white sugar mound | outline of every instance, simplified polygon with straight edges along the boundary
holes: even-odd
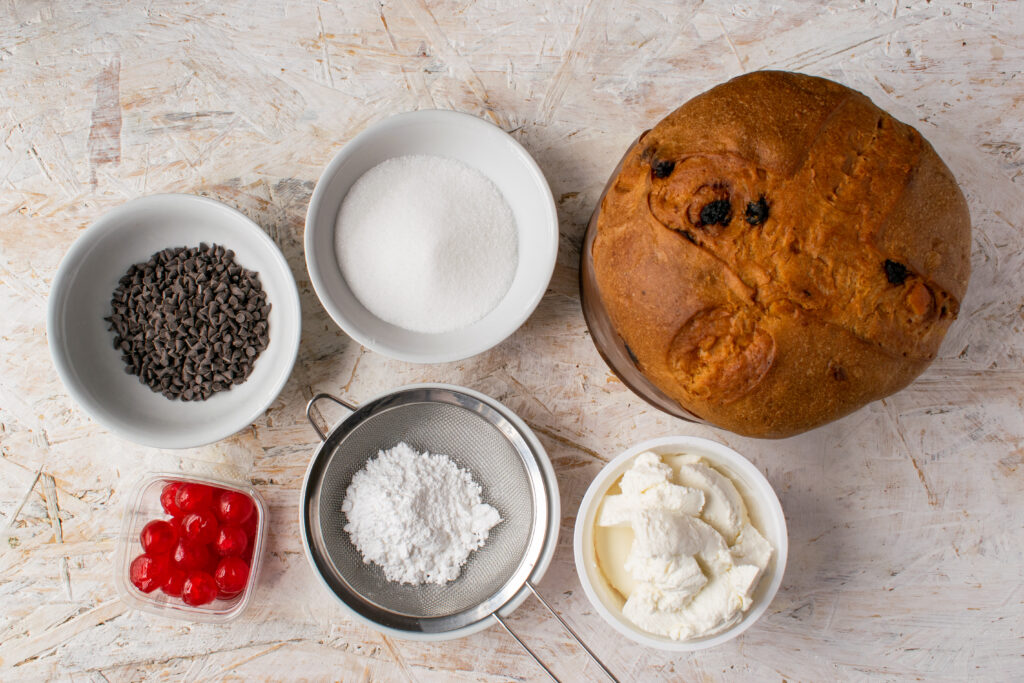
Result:
[[[339,211],[335,237],[336,253],[343,277],[360,303],[376,317],[407,330],[426,333],[441,333],[463,328],[483,318],[499,304],[511,285],[518,263],[517,233],[514,215],[495,183],[481,173],[459,160],[431,155],[407,155],[386,160],[361,176],[349,191]]]

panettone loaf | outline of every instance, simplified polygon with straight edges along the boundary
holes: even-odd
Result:
[[[708,422],[744,435],[782,438],[820,425],[907,386],[933,359],[965,293],[969,276],[970,220],[966,203],[954,177],[928,142],[912,127],[897,121],[858,92],[828,80],[792,73],[763,71],[740,76],[687,102],[646,133],[628,152],[600,207],[592,257],[601,300],[641,372],[659,389]]]

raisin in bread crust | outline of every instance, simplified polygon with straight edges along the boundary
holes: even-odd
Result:
[[[643,136],[629,151],[601,203],[593,252],[594,271],[603,303],[614,326],[636,358],[638,367],[656,386],[694,414],[736,433],[766,437],[785,437],[833,420],[909,384],[932,361],[965,293],[969,274],[970,221],[966,203],[949,169],[915,129],[892,118],[862,94],[828,80],[783,72],[756,72],[729,81],[687,102]]]

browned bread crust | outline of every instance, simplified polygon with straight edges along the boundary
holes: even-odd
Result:
[[[639,369],[659,388],[691,412],[723,428],[751,436],[784,437],[821,425],[906,386],[931,363],[965,293],[970,267],[970,220],[966,202],[952,175],[929,143],[912,127],[895,120],[860,93],[828,80],[793,73],[764,71],[738,77],[691,100],[660,122],[631,148],[601,204],[593,250],[595,277],[612,323],[636,358]]]

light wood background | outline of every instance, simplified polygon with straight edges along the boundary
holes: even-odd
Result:
[[[463,384],[503,400],[536,430],[559,472],[563,514],[559,548],[541,590],[624,680],[1021,679],[1024,675],[1024,417],[1024,152],[1024,5],[1017,2],[867,1],[762,3],[468,0],[135,2],[0,1],[0,678],[93,680],[311,678],[436,681],[542,680],[534,665],[498,627],[455,643],[425,644],[389,639],[349,621],[316,582],[303,556],[297,528],[297,492],[317,439],[301,412],[311,392],[329,391],[357,401],[405,383],[434,380]],[[632,138],[688,98],[735,74],[761,68],[780,68],[827,76],[858,89],[927,136],[953,170],[968,197],[974,224],[973,272],[969,294],[934,366],[909,388],[832,425],[787,441],[756,441],[678,421],[649,409],[612,377],[589,341],[578,303],[577,267],[581,234],[607,176]],[[45,335],[45,306],[51,279],[66,248],[100,214],[135,196],[168,191],[205,194],[237,207],[262,225],[282,248],[300,286],[305,323],[299,361],[283,394],[252,427],[216,445],[182,452],[147,449],[116,439],[85,416],[68,397],[50,364]],[[492,120],[519,139],[543,167],[558,203],[562,240],[551,288],[530,320],[498,348],[462,363],[424,367],[392,361],[354,345],[327,317],[309,286],[301,246],[305,207],[321,168],[354,133],[392,113],[430,107],[458,109]],[[603,462],[638,440],[676,432],[719,439],[749,457],[776,487],[788,519],[792,551],[784,583],[768,614],[740,639],[711,651],[675,656],[629,644],[602,622],[581,592],[572,560],[571,530],[582,493]],[[203,471],[252,480],[272,505],[269,548],[255,603],[240,620],[224,627],[171,621],[130,610],[115,597],[111,555],[121,507],[132,480],[147,470]],[[600,680],[599,672],[531,600],[514,615],[514,625],[564,680]]]

